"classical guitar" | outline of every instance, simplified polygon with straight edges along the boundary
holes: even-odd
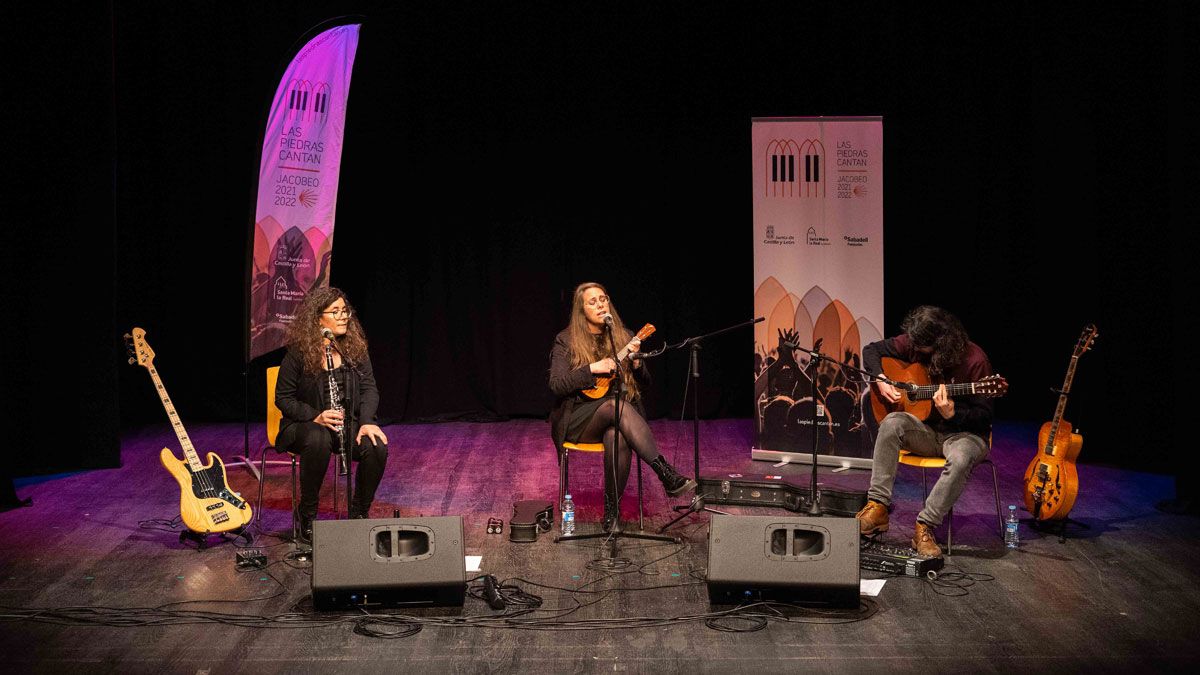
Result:
[[[1091,349],[1098,334],[1096,326],[1089,324],[1083,330],[1072,354],[1062,388],[1058,390],[1059,400],[1052,420],[1042,425],[1038,437],[1039,452],[1028,466],[1024,476],[1024,505],[1036,521],[1061,520],[1067,517],[1078,495],[1078,476],[1075,464],[1082,446],[1082,436],[1072,431],[1072,425],[1062,418],[1079,359],[1082,354]]]
[[[626,346],[619,351],[615,360],[619,363],[627,358],[633,347],[654,333],[656,329],[652,324],[647,323],[642,328],[630,341]],[[583,393],[590,398],[597,399],[604,397],[608,392],[614,376],[596,377],[594,388],[583,390]]]
[[[250,506],[240,495],[229,488],[224,465],[214,452],[207,455],[208,463],[203,465],[170,399],[153,363],[155,354],[145,339],[145,330],[135,327],[130,334],[125,335],[131,365],[141,365],[148,370],[184,453],[184,459],[178,459],[168,447],[160,451],[160,461],[178,482],[181,490],[180,512],[183,523],[192,531],[201,534],[216,533],[237,530],[249,523],[252,514]]]
[[[909,363],[889,357],[882,357],[881,362],[884,376],[896,383],[901,392],[901,399],[895,403],[885,400],[874,383],[871,388],[871,406],[876,420],[881,422],[887,414],[894,412],[907,412],[922,420],[927,419],[933,410],[932,398],[940,386],[932,383],[925,367],[918,363]],[[1008,391],[1008,382],[1001,375],[990,375],[978,382],[946,384],[947,394],[952,397],[970,396],[1000,397]]]

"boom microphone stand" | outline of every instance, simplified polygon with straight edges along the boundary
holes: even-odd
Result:
[[[702,335],[688,338],[676,345],[666,345],[657,351],[643,356],[642,358],[651,358],[656,357],[671,349],[689,347],[689,374],[692,397],[693,427],[693,442],[694,476],[699,486],[700,472],[699,392],[700,388],[699,352],[704,339],[742,327],[764,321],[766,317],[759,317],[752,320],[740,323]],[[680,514],[659,529],[660,534],[691,513],[704,512],[728,515],[728,513],[707,506],[705,500],[710,496],[698,491],[689,505],[678,505],[671,508]]]
[[[812,431],[812,469],[810,485],[810,504],[806,515],[813,517],[824,516],[819,502],[818,475],[818,442],[819,434],[817,425],[819,408],[816,365],[821,361],[825,361],[840,369],[853,371],[861,375],[868,382],[884,382],[903,389],[909,389],[910,385],[893,381],[881,375],[875,376],[864,370],[846,363],[842,363],[819,352],[820,340],[818,340],[812,349],[807,349],[794,342],[781,342],[793,350],[808,354],[810,358],[807,368],[807,375],[811,383],[813,404],[811,417]]]

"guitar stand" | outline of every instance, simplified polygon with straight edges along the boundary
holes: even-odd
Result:
[[[1085,523],[1067,517],[1059,520],[1059,524],[1055,533],[1053,526],[1043,524],[1051,521],[1040,521],[1033,519],[1028,520],[1030,528],[1040,533],[1057,534],[1059,539],[1060,544],[1065,543],[1067,536],[1067,529],[1068,525],[1073,525],[1086,530],[1091,530],[1090,526]]]
[[[185,530],[180,533],[178,541],[182,544],[189,541],[194,542],[197,546],[197,552],[208,549],[208,534],[203,534],[195,532],[191,530]],[[245,540],[247,546],[251,545],[254,540],[248,529],[244,527],[232,532],[234,539],[241,538]],[[228,541],[229,532],[218,533],[223,541]]]

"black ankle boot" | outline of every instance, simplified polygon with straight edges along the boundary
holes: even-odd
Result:
[[[311,515],[299,514],[297,526],[298,525],[297,539],[299,543],[311,545],[312,541],[312,532],[315,515]]]
[[[696,481],[679,474],[661,455],[649,464],[661,481],[668,496],[675,497],[696,487]]]
[[[606,488],[604,500],[604,513],[602,521],[602,527],[604,532],[612,532],[617,529],[619,522],[619,505],[613,498]]]

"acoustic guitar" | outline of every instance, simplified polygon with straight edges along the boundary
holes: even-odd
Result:
[[[647,323],[642,328],[630,341],[627,345],[618,352],[615,360],[619,363],[626,359],[633,347],[654,333],[656,329],[652,324]],[[597,399],[604,397],[610,389],[611,383],[615,376],[604,376],[595,378],[595,383],[592,388],[583,390],[583,392],[588,398]]]
[[[145,330],[135,327],[130,334],[125,335],[131,365],[137,364],[146,368],[150,375],[183,450],[184,459],[178,459],[168,447],[160,451],[160,461],[176,480],[181,488],[180,511],[182,522],[193,532],[200,534],[218,533],[238,530],[250,522],[252,514],[250,506],[240,495],[229,488],[224,465],[215,453],[207,454],[208,464],[202,464],[153,364],[155,354],[145,339]]]
[[[893,381],[901,392],[901,399],[895,403],[890,402],[879,393],[876,383],[871,386],[871,407],[876,420],[881,422],[886,415],[895,412],[907,412],[922,420],[927,419],[933,410],[932,398],[940,386],[932,383],[926,368],[918,363],[909,363],[889,357],[882,357],[881,362],[884,376]],[[947,394],[952,397],[963,396],[975,396],[996,397],[1003,396],[1008,390],[1008,382],[999,374],[987,376],[978,382],[946,384]]]
[[[1024,475],[1024,505],[1036,521],[1061,520],[1067,517],[1078,495],[1078,476],[1075,464],[1081,450],[1083,439],[1081,435],[1073,432],[1071,424],[1062,418],[1080,355],[1091,349],[1098,334],[1096,326],[1089,323],[1083,330],[1072,354],[1054,415],[1052,420],[1042,425],[1038,437],[1039,452],[1030,463]]]

